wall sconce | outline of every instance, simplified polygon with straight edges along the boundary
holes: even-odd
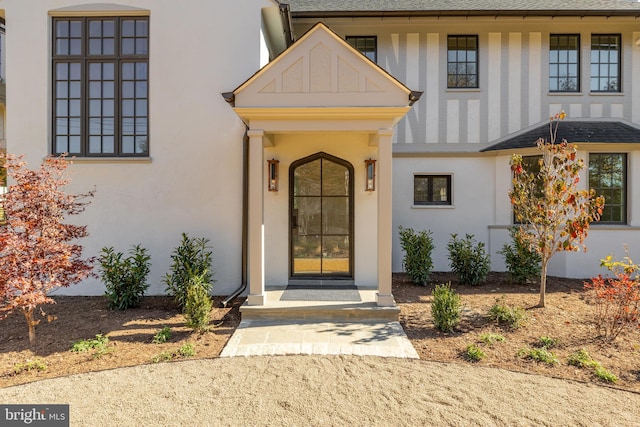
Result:
[[[369,159],[365,161],[365,167],[366,177],[365,186],[365,190],[370,192],[375,190],[375,170],[376,160]]]
[[[268,160],[268,191],[273,192],[277,192],[279,184],[279,173],[278,169],[279,161],[275,159],[270,159],[272,160]]]

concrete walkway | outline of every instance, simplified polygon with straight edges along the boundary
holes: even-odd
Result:
[[[310,320],[306,321],[251,319],[242,321],[222,352],[220,357],[305,354],[310,355],[350,355],[407,358],[419,358],[398,321],[373,321],[343,322]]]

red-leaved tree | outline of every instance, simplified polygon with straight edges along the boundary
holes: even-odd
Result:
[[[562,251],[577,251],[581,247],[586,250],[584,243],[591,221],[599,221],[604,205],[603,196],[596,197],[594,190],[578,190],[579,175],[584,166],[583,161],[576,158],[577,146],[568,144],[564,138],[560,144],[555,144],[558,124],[566,115],[562,112],[550,118],[550,141],[540,138],[537,142],[537,147],[541,154],[538,173],[526,171],[522,155],[512,155],[511,168],[513,172],[513,188],[509,193],[516,220],[521,223],[519,238],[540,254],[541,260],[540,298],[538,306],[545,307],[546,283],[548,262],[555,253]]]
[[[41,321],[36,319],[38,305],[56,303],[48,294],[51,290],[76,284],[92,274],[93,259],[82,259],[82,247],[77,240],[88,235],[86,227],[64,223],[68,216],[78,214],[83,211],[94,191],[83,194],[71,195],[65,193],[64,188],[70,181],[66,172],[68,163],[63,156],[46,158],[38,170],[28,170],[21,156],[0,155],[10,179],[8,190],[0,199],[6,216],[6,222],[0,226],[0,319],[15,311],[23,312],[28,325],[30,345],[35,345],[35,326]]]

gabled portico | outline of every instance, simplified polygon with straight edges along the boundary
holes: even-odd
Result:
[[[362,290],[375,291],[377,306],[394,306],[391,284],[392,212],[392,141],[395,124],[404,116],[419,96],[362,55],[320,22],[285,51],[230,94],[225,96],[248,127],[249,149],[249,213],[248,222],[249,292],[247,303],[250,307],[266,305],[266,291],[302,283],[315,284],[320,288],[350,284]]]

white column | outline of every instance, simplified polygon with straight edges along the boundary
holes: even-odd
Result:
[[[264,130],[248,130],[249,140],[249,202],[248,210],[249,266],[249,294],[247,300],[248,305],[264,305],[265,301],[264,288],[264,261],[263,198],[264,185],[263,178],[263,150]]]
[[[378,134],[378,166],[376,187],[377,195],[377,230],[378,242],[377,246],[378,254],[377,258],[378,272],[378,289],[376,300],[378,306],[394,306],[395,302],[392,293],[392,191],[392,149],[393,129],[379,129]]]

